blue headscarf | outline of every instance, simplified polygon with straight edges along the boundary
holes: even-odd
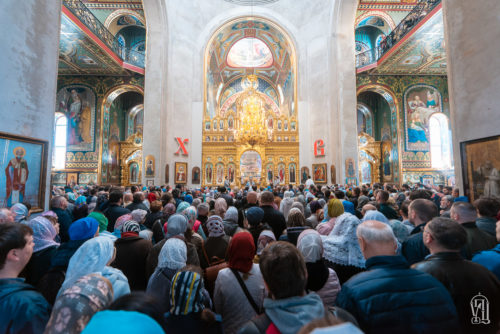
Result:
[[[99,227],[99,222],[95,219],[91,217],[86,217],[77,220],[71,224],[68,230],[68,235],[69,233],[70,240],[83,240],[88,239],[93,237],[97,231]]]
[[[84,196],[80,196],[76,199],[75,204],[77,206],[81,206],[79,205],[87,204],[86,201],[86,197]]]
[[[344,211],[352,214],[355,215],[355,211],[354,204],[352,202],[345,200],[343,200],[342,203],[344,207]]]
[[[380,212],[376,210],[368,210],[362,220],[362,222],[364,222],[370,220],[378,221],[387,224],[389,224],[389,220],[387,219],[385,215]]]
[[[179,204],[177,208],[176,213],[181,213],[191,205],[187,202],[184,201],[180,203]]]
[[[191,205],[193,201],[193,199],[192,195],[189,194],[184,197],[184,201],[190,204]]]
[[[131,334],[140,333],[163,334],[165,333],[159,324],[153,319],[146,314],[133,311],[122,311],[104,310],[95,314],[85,328],[82,333],[88,334],[110,332],[110,333]]]
[[[15,222],[20,222],[26,219],[29,213],[29,212],[27,208],[24,204],[20,203],[17,203],[13,205],[10,210],[15,216],[14,218]]]

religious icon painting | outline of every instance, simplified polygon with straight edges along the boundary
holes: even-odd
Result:
[[[296,172],[297,168],[295,163],[290,163],[289,166],[289,183],[291,184],[295,184],[296,182]]]
[[[209,131],[211,127],[211,122],[207,121],[209,122],[205,122],[205,130]]]
[[[233,163],[229,163],[227,169],[227,175],[228,179],[231,184],[235,182],[235,177],[236,165]]]
[[[71,187],[75,187],[73,186],[78,185],[78,173],[67,173],[67,180],[66,185]]]
[[[313,167],[313,179],[314,183],[321,184],[327,183],[327,167],[326,163],[321,163],[323,164],[313,164],[312,169]]]
[[[217,130],[217,120],[214,120],[213,123],[213,130]]]
[[[233,116],[229,116],[228,119],[228,129],[231,130],[233,129],[234,125],[234,121]]]
[[[216,184],[220,184],[219,185],[223,184],[224,180],[224,167],[223,163],[217,163],[216,166]]]
[[[205,184],[209,184],[209,185],[213,183],[213,164],[211,163],[206,163],[205,166],[205,174],[204,172],[205,180]]]
[[[192,184],[200,184],[200,179],[201,177],[200,172],[200,168],[198,167],[194,167],[192,170]]]
[[[224,121],[222,120],[220,120],[219,127],[220,130],[223,130],[224,128]]]
[[[296,130],[296,122],[292,121],[290,124],[291,130],[294,131]]]
[[[210,142],[210,136],[206,136],[205,140],[206,142]]]
[[[224,136],[220,136],[219,140],[220,142],[224,142]]]
[[[273,184],[274,176],[274,165],[271,163],[266,165],[266,178],[269,184]]]
[[[138,184],[140,179],[140,168],[138,163],[134,161],[130,163],[128,168],[129,174],[129,183],[132,184]]]
[[[331,182],[332,184],[336,184],[336,169],[334,164],[332,164],[330,168]]]
[[[10,207],[17,203],[26,202],[32,204],[32,212],[41,212],[44,206],[45,184],[45,176],[47,165],[47,142],[41,140],[4,133],[0,133],[0,150],[2,154],[0,157],[0,167],[5,176],[0,178],[0,207]]]
[[[279,125],[277,126],[279,131],[280,130],[282,129],[282,121],[280,120],[278,120],[277,124]]]
[[[284,184],[286,180],[285,165],[284,163],[279,163],[278,166],[278,171],[277,171],[279,179],[280,184]]]
[[[354,159],[350,158],[349,158],[345,160],[345,165],[346,171],[345,169],[346,177],[350,178],[355,177],[356,177],[356,172],[355,168]]]
[[[149,187],[154,186],[154,180],[147,180],[146,183],[147,186]]]
[[[186,184],[187,182],[187,172],[188,164],[185,162],[175,162],[175,178],[174,183],[177,184]]]
[[[165,183],[168,184],[169,182],[169,164],[166,164],[165,171]]]
[[[472,202],[481,197],[485,197],[500,198],[500,184],[498,180],[500,180],[500,136],[496,136],[463,142],[461,144],[461,157],[462,163],[464,188],[465,194]]]
[[[301,170],[301,183],[305,183],[310,175],[309,170],[309,168],[307,167],[302,167]]]
[[[146,168],[145,169],[146,172],[145,173],[146,178],[150,178],[155,176],[155,160],[154,156],[150,155],[147,155],[145,159]]]
[[[288,120],[285,120],[284,123],[284,130],[287,131],[288,129]]]

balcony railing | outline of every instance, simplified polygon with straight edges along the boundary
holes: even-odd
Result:
[[[398,25],[394,30],[381,41],[379,51],[375,52],[371,50],[358,54],[356,57],[356,67],[363,67],[377,61],[395,45],[400,41],[424,18],[437,6],[441,3],[441,0],[420,0],[411,11]],[[365,54],[369,52],[370,51],[372,55],[376,55],[379,57],[373,57],[370,62],[367,62],[367,58]]]
[[[119,57],[126,62],[139,67],[144,68],[144,61],[145,55],[141,52],[130,50],[119,43],[117,39],[94,15],[80,0],[63,0],[63,5],[72,13],[104,43]]]
[[[358,68],[366,66],[376,62],[380,51],[380,47],[375,49],[371,49],[363,52],[356,55],[356,67]]]

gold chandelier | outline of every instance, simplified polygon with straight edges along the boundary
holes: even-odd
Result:
[[[258,144],[264,144],[271,140],[272,140],[272,129],[269,129],[266,125],[266,119],[264,103],[263,99],[261,98],[255,88],[256,88],[257,77],[254,75],[250,75],[245,80],[248,84],[243,93],[237,100],[237,112],[238,118],[234,133],[235,142],[243,144],[247,144],[253,147]]]

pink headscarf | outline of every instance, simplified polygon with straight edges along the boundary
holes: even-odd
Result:
[[[114,229],[117,230],[121,231],[121,229],[124,223],[130,220],[133,220],[133,218],[131,214],[126,214],[121,216],[116,220],[115,224]]]

